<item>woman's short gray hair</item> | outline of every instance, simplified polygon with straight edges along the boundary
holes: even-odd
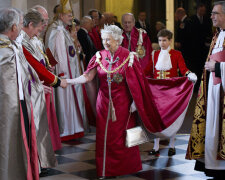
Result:
[[[123,39],[122,33],[124,32],[117,26],[115,25],[104,25],[104,29],[101,30],[101,36],[103,36],[105,34],[110,34],[113,38],[114,39],[119,41],[119,45],[122,43]]]
[[[14,24],[18,25],[20,21],[20,16],[17,12],[17,11],[12,8],[3,8],[5,9],[0,9],[0,33],[4,33],[9,31],[12,27]]]
[[[39,23],[44,21],[41,14],[36,10],[35,9],[31,9],[25,14],[23,23],[24,27],[28,27],[29,23],[30,23],[32,22],[34,27],[36,27]]]

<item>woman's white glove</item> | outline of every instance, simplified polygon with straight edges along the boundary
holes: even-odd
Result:
[[[132,113],[137,110],[136,106],[134,101],[133,101],[130,107],[130,112]]]
[[[79,76],[78,78],[70,79],[66,79],[67,83],[70,84],[82,84],[87,82],[87,81],[84,75]]]
[[[195,73],[189,73],[187,76],[189,80],[193,82],[194,84],[197,80],[197,77]]]

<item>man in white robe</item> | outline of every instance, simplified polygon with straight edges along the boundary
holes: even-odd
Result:
[[[79,69],[79,64],[77,56],[75,52],[75,48],[73,40],[70,35],[70,34],[66,29],[67,26],[72,24],[72,20],[73,18],[71,9],[68,9],[68,6],[60,6],[57,20],[52,23],[48,28],[46,35],[45,42],[46,50],[48,47],[57,62],[56,66],[56,75],[66,78],[72,79],[81,75]],[[57,116],[59,123],[60,132],[62,137],[68,136],[73,137],[77,137],[76,135],[77,133],[82,134],[87,127],[87,122],[82,86],[77,84],[76,86],[72,86],[65,89],[57,89],[55,96],[56,108]]]
[[[211,14],[211,18],[214,26],[218,28],[218,32],[213,39],[211,46],[209,55],[208,60],[205,64],[205,69],[210,72],[208,81],[206,71],[203,75],[196,106],[190,139],[186,159],[197,159],[195,169],[200,171],[204,171],[207,176],[211,176],[217,179],[225,179],[225,136],[224,127],[225,123],[224,114],[224,101],[225,79],[225,54],[221,55],[224,51],[225,33],[225,1],[214,2],[214,6]],[[221,54],[219,55],[217,53]]]

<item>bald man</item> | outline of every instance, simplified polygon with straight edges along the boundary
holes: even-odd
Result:
[[[122,15],[122,22],[123,30],[124,30],[123,34],[124,40],[123,38],[122,46],[126,48],[130,51],[132,51],[137,52],[142,69],[145,69],[146,66],[151,57],[152,47],[151,42],[145,30],[141,29],[142,28],[138,29],[135,26],[135,19],[132,13],[127,13]]]
[[[48,25],[48,23],[49,19],[47,10],[42,6],[38,5],[35,6],[31,9],[36,9],[42,16],[43,20],[42,29],[42,33],[41,31],[40,37],[43,37],[44,34]]]
[[[191,62],[192,46],[191,21],[189,17],[188,17],[184,8],[180,7],[176,9],[175,16],[175,20],[178,21],[177,37],[176,38],[175,47],[179,49],[182,53],[183,56],[185,60],[185,64],[188,66],[186,67],[192,71],[194,70],[191,67]]]
[[[89,62],[93,55],[94,56],[96,52],[96,49],[93,42],[90,37],[88,33],[91,31],[94,25],[94,23],[91,17],[89,16],[84,16],[81,20],[81,25],[80,23],[81,28],[78,30],[77,35],[79,41],[82,47],[83,51],[85,55],[85,62],[87,66]]]
[[[77,33],[77,37],[82,47],[83,51],[85,55],[85,62],[86,66],[87,66],[90,60],[95,54],[97,50],[90,36],[89,37],[89,33],[92,29],[94,25],[92,18],[89,16],[84,16],[81,20],[81,27],[78,31]],[[97,78],[95,78],[90,82],[85,85],[85,86],[87,93],[88,98],[90,102],[92,110],[88,109],[87,110],[88,114],[91,111],[95,113],[96,112],[96,108],[97,90]]]

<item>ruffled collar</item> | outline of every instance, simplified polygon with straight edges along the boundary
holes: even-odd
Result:
[[[158,60],[155,67],[157,70],[161,70],[166,71],[171,69],[172,67],[171,60],[169,52],[171,48],[170,49],[170,45],[166,50],[162,50],[161,48],[161,50],[158,57]]]

